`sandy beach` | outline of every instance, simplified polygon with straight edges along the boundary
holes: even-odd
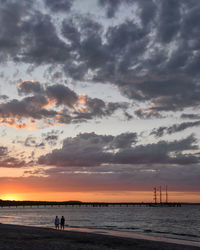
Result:
[[[47,228],[28,227],[24,226],[12,225],[0,224],[0,249],[5,250],[42,250],[46,249],[51,250],[59,250],[63,249],[74,250],[108,250],[106,249],[126,250],[130,249],[137,250],[156,250],[160,249],[165,250],[185,250],[200,249],[199,247],[184,245],[175,244],[163,242],[158,242],[149,240],[120,237],[108,235],[97,234],[97,233],[80,232],[65,230],[67,231],[57,231],[53,229]]]

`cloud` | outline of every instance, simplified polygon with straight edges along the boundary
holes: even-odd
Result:
[[[193,150],[199,148],[195,145],[192,144],[196,142],[196,139],[192,136],[190,136],[185,139],[172,141],[173,142],[159,141],[158,143],[154,143],[145,145],[139,145],[135,147],[119,151],[115,156],[116,163],[123,164],[163,164],[178,164],[182,165],[191,163],[196,163],[200,160],[194,155],[190,154],[183,154],[182,151],[187,150]]]
[[[119,91],[131,101],[135,101],[140,105],[145,103],[147,110],[155,111],[157,115],[162,112],[183,110],[189,107],[198,107],[200,102],[199,71],[200,56],[199,49],[199,36],[198,32],[200,4],[196,1],[190,0],[186,1],[130,0],[121,1],[99,0],[98,2],[101,7],[105,7],[108,17],[114,17],[122,5],[127,5],[137,11],[137,19],[130,17],[107,27],[88,16],[80,15],[79,17],[72,15],[69,11],[72,5],[72,1],[62,0],[57,1],[45,0],[46,6],[51,10],[44,13],[35,7],[32,2],[22,1],[2,1],[0,24],[3,29],[0,36],[1,62],[11,61],[28,64],[34,67],[43,66],[54,68],[59,67],[67,77],[85,82],[89,77],[92,82],[110,83],[118,87]],[[60,15],[59,20],[61,26],[53,19],[52,14],[63,10],[70,13],[67,18]],[[71,120],[66,113],[62,120]]]
[[[158,77],[149,77],[148,79],[142,78],[135,79],[132,83],[131,82],[126,83],[126,79],[119,83],[120,91],[130,99],[134,99],[138,101],[150,102],[151,104],[148,109],[153,111],[175,111],[182,110],[187,107],[193,107],[198,106],[200,101],[199,96],[200,90],[198,84],[192,83],[189,79],[185,79],[182,77],[169,77],[162,76]],[[188,92],[188,88],[192,88],[193,90],[192,92]]]
[[[107,17],[111,18],[114,17],[115,13],[119,7],[121,3],[121,0],[112,1],[108,0],[100,0],[98,1],[100,6],[106,7],[107,15]]]
[[[16,189],[19,187],[27,191],[52,192],[62,191],[69,192],[87,192],[104,191],[108,192],[123,191],[151,191],[153,186],[167,185],[170,187],[170,191],[176,190],[185,191],[200,191],[199,186],[199,166],[195,165],[186,165],[182,166],[170,165],[157,165],[156,167],[150,164],[145,165],[134,166],[127,166],[125,169],[124,166],[108,166],[105,171],[105,167],[99,167],[95,169],[90,167],[81,170],[77,169],[66,171],[66,168],[59,167],[61,168],[42,169],[28,170],[27,175],[30,177],[10,178],[0,178],[0,186],[2,191],[6,187],[4,186],[9,180]],[[153,198],[153,192],[151,198]]]
[[[52,153],[46,155],[39,158],[39,163],[42,164],[52,165],[65,166],[84,166],[99,165],[103,161],[108,162],[110,154],[103,150],[107,143],[111,141],[113,137],[111,136],[99,136],[94,133],[89,133],[87,134],[81,134],[74,138],[68,138],[63,141],[63,145],[61,150],[53,150]],[[76,153],[76,158],[75,156]]]
[[[155,14],[156,4],[151,0],[148,1],[144,0],[118,0],[114,1],[110,0],[98,0],[98,2],[100,6],[105,8],[106,10],[106,14],[108,18],[112,18],[115,17],[116,12],[118,11],[121,5],[125,4],[129,6],[130,8],[131,4],[136,4],[139,6],[137,6],[139,10],[139,15],[144,25],[148,25],[149,22],[153,19]]]
[[[80,122],[88,120],[95,118],[101,118],[110,116],[117,110],[121,110],[125,113],[129,105],[126,103],[119,103],[109,102],[107,103],[102,100],[98,98],[92,98],[83,96],[84,104],[85,104],[85,108],[80,106],[76,107],[75,106],[75,110],[74,115],[75,113],[74,121],[76,122]]]
[[[31,95],[20,100],[14,99],[0,103],[0,120],[2,124],[15,127],[21,129],[25,128],[36,129],[40,128],[41,125],[37,125],[35,121],[43,121],[43,127],[57,125],[82,122],[97,118],[101,118],[110,116],[118,110],[126,111],[128,107],[127,103],[104,102],[103,100],[96,98],[92,98],[85,95],[79,95],[64,85],[58,84],[50,85],[45,88],[38,82],[25,81],[18,83],[18,93],[25,95]]]
[[[56,130],[52,130],[52,131],[46,133],[42,133],[43,140],[46,142],[51,146],[55,146],[59,140],[59,137],[61,133],[62,135],[63,131]]]
[[[145,109],[147,110],[143,109],[139,109],[134,112],[136,116],[140,118],[141,119],[145,119],[158,118],[162,118],[162,117],[159,112],[156,111],[151,109]]]
[[[178,33],[180,29],[181,21],[181,1],[177,1],[171,0],[169,1],[163,1],[160,5],[160,11],[159,16],[160,22],[158,26],[158,38],[161,39],[161,42],[166,43],[170,42]]]
[[[153,132],[152,130],[151,134],[157,136],[155,137],[160,137],[164,135],[165,134],[171,134],[179,132],[184,130],[188,128],[197,127],[195,126],[200,126],[200,121],[197,121],[193,122],[184,122],[180,124],[175,124],[169,127],[160,127],[157,129],[153,129]]]
[[[50,15],[41,13],[40,10],[36,10],[33,5],[33,1],[2,1],[0,9],[0,24],[3,28],[0,37],[1,58],[1,62],[13,61],[18,63],[20,62],[25,63],[29,63],[33,66],[56,63],[60,62],[61,63],[66,59],[67,53],[67,45],[58,37],[55,26],[52,22]],[[53,6],[53,1],[48,1],[51,3],[50,6]]]
[[[23,23],[23,53],[19,56],[17,58],[18,61],[29,63],[32,63],[36,65],[47,64],[64,63],[68,55],[67,45],[58,37],[55,26],[53,24],[50,15],[44,15],[40,12],[36,12],[31,16],[29,20]]]
[[[109,81],[118,86],[121,93],[130,99],[142,102],[147,101],[148,109],[157,110],[157,112],[168,111],[182,110],[187,107],[197,107],[199,104],[199,85],[192,75],[192,71],[199,78],[197,69],[199,64],[199,57],[197,52],[192,56],[194,50],[198,50],[198,43],[195,31],[198,26],[198,20],[197,15],[199,8],[199,3],[190,1],[185,2],[183,1],[156,1],[157,6],[149,19],[151,25],[142,27],[131,21],[127,21],[123,23],[109,28],[106,33],[107,43],[104,47],[109,47],[108,53],[112,54],[112,59],[100,67],[95,79],[104,82]],[[103,6],[107,7],[110,13],[115,13],[119,6],[125,3],[131,5],[136,4],[142,13],[146,13],[147,2],[153,6],[156,2],[148,1],[118,1],[103,1],[98,2]],[[187,10],[183,15],[182,8]],[[171,51],[172,43],[176,44]],[[145,22],[140,14],[141,22]],[[190,92],[187,91],[189,87],[193,90]],[[190,28],[193,32],[188,32]],[[154,41],[154,45],[151,45],[152,41]]]
[[[7,147],[1,146],[0,149],[0,157],[1,157],[7,154]]]
[[[182,115],[181,113],[181,118],[186,119],[195,119],[193,120],[197,119],[200,119],[200,115],[196,114],[191,114],[183,113]]]
[[[112,163],[114,155],[112,152],[114,150],[118,150],[122,147],[128,147],[134,143],[135,143],[137,139],[137,135],[134,133],[121,134],[121,135],[115,137],[110,135],[97,135],[94,133],[86,133],[80,134],[74,138],[68,138],[63,141],[62,149],[58,150],[53,150],[52,153],[40,157],[39,162],[41,164],[61,166],[96,166],[100,165],[104,163]]]
[[[51,166],[66,167],[80,166],[84,167],[93,166],[100,166],[104,164],[121,164],[125,165],[130,164],[134,165],[141,164],[178,164],[182,165],[198,163],[199,159],[194,155],[189,153],[187,154],[182,151],[197,150],[196,139],[191,135],[185,139],[172,141],[173,142],[161,141],[155,143],[144,145],[134,145],[137,141],[137,135],[133,133],[122,134],[117,136],[98,135],[94,133],[84,133],[72,138],[68,138],[63,141],[62,148],[53,150],[52,152],[39,158],[39,163]]]
[[[44,90],[41,84],[39,83],[41,82],[33,81],[22,81],[24,82],[19,82],[18,85],[18,93],[21,94],[27,95],[30,94],[42,94]]]
[[[7,95],[0,95],[0,99],[5,100],[9,98]]]
[[[55,130],[51,130],[50,132],[42,133],[42,135],[40,139],[35,136],[31,135],[27,136],[25,140],[23,141],[19,141],[19,143],[21,143],[26,147],[41,148],[45,148],[45,147],[47,144],[51,146],[56,146],[59,140],[59,136],[63,133],[63,131]]]
[[[7,118],[16,118],[20,119],[27,118],[41,119],[43,116],[50,117],[51,117],[58,113],[54,111],[49,111],[43,108],[48,104],[48,101],[44,96],[40,95],[34,95],[36,96],[26,97],[20,101],[15,99],[14,99],[5,103],[1,103],[0,106],[0,116],[3,122]]]
[[[73,107],[73,106],[78,100],[78,96],[75,92],[71,90],[67,87],[63,85],[59,84],[56,85],[48,86],[46,90],[47,95],[49,99],[55,101],[56,105],[65,105],[69,107]]]
[[[34,1],[5,1],[1,0],[0,3],[1,7],[0,8],[0,24],[2,28],[0,36],[0,48],[1,50],[0,55],[1,61],[6,61],[11,58],[12,59],[14,59],[18,52],[21,51],[20,45],[21,41],[21,37],[22,33],[21,24],[23,18],[28,15],[29,11],[32,7],[32,2]]]
[[[42,148],[46,147],[45,146],[45,143],[40,141],[39,143],[38,140],[36,137],[32,136],[28,136],[25,140],[24,142],[24,146],[27,147]]]
[[[71,8],[73,3],[73,0],[56,0],[58,1],[50,0],[45,0],[45,3],[48,8],[53,12],[66,12],[70,11]]]
[[[25,167],[26,165],[25,161],[17,158],[10,155],[10,152],[9,152],[7,147],[1,146],[0,147],[0,167],[9,168],[18,168]]]

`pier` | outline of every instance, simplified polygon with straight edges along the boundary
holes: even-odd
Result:
[[[71,201],[58,202],[50,201],[10,201],[0,200],[0,208],[7,207],[54,207],[66,206],[67,207],[113,207],[117,206],[122,207],[181,207],[183,203],[173,203],[175,202],[167,203],[159,203],[139,202],[127,202],[114,203],[106,202],[91,202]]]

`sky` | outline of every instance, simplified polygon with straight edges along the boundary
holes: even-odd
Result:
[[[200,1],[193,0],[40,0],[0,0],[0,166],[0,199],[33,200],[48,200],[65,201],[69,200],[127,202],[145,201],[153,202],[153,188],[162,186],[163,194],[167,184],[169,192],[169,201],[200,202],[200,130],[200,21],[199,17]]]

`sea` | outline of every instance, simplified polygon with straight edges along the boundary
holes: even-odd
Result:
[[[54,227],[54,221],[56,214],[58,217],[65,216],[67,227],[77,228],[100,229],[122,232],[130,232],[145,235],[178,239],[200,242],[200,205],[183,205],[180,207],[142,207],[133,206],[125,207],[115,206],[101,207],[67,206],[52,206],[28,207],[0,207],[0,223],[42,227]]]

